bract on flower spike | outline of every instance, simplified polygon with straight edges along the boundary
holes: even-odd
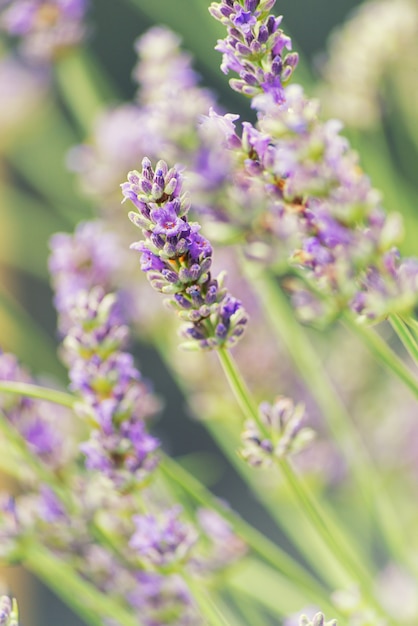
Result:
[[[223,285],[224,276],[212,277],[210,270],[212,262],[212,246],[200,233],[200,225],[195,222],[189,222],[187,216],[190,206],[189,196],[182,192],[182,174],[178,167],[169,168],[164,161],[159,161],[153,170],[150,160],[146,157],[142,160],[142,171],[129,171],[127,182],[121,185],[124,197],[133,203],[138,211],[129,213],[130,220],[142,230],[145,239],[132,244],[132,248],[141,252],[141,268],[145,272],[153,288],[169,296],[167,302],[187,324],[182,327],[182,336],[189,341],[182,346],[191,349],[212,349],[220,347],[232,347],[243,334],[248,319],[240,301],[231,296]]]

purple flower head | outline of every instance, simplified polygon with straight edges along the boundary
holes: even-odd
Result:
[[[138,555],[140,559],[157,567],[168,566],[186,559],[191,548],[197,540],[197,534],[194,528],[179,519],[181,508],[175,507],[157,518],[153,515],[138,515],[134,516],[135,531],[130,541],[130,546]]]
[[[198,573],[206,573],[215,572],[220,570],[226,568],[241,558],[246,553],[247,548],[244,542],[236,535],[228,522],[219,514],[215,511],[210,509],[199,509],[197,516],[199,525],[205,536],[206,544],[206,549],[200,554],[195,550],[193,556],[192,563],[192,567],[197,569]]]
[[[44,485],[41,486],[40,499],[40,507],[39,516],[48,524],[52,524],[66,519],[65,508],[51,489]]]
[[[10,0],[5,2],[5,7],[0,9],[0,28],[11,36],[19,39],[20,48],[24,55],[32,60],[43,62],[52,60],[67,49],[79,44],[85,35],[85,27],[83,23],[88,6],[88,0]]]
[[[156,626],[164,624],[191,626],[202,626],[202,619],[198,612],[191,594],[184,580],[178,574],[173,574],[144,571],[138,571],[136,575],[137,587],[128,594],[128,602],[138,610],[145,626]]]
[[[289,79],[298,62],[296,53],[283,54],[285,49],[291,50],[291,40],[279,28],[282,17],[276,18],[268,13],[275,4],[273,0],[266,2],[247,1],[244,7],[237,2],[230,4],[225,0],[221,2],[213,2],[209,9],[213,17],[223,23],[227,29],[227,37],[223,40],[218,41],[216,48],[223,55],[221,69],[224,73],[235,72],[240,78],[230,80],[231,87],[247,96],[254,97],[261,93],[270,94],[276,103],[284,102],[284,85]]]
[[[132,200],[139,212],[128,215],[132,222],[143,231],[144,241],[133,244],[133,248],[142,252],[141,265],[154,289],[171,296],[168,302],[188,324],[181,330],[184,337],[192,340],[187,346],[209,349],[224,345],[233,346],[244,331],[246,316],[241,304],[227,295],[226,289],[219,288],[219,281],[213,280],[210,273],[212,261],[212,246],[200,233],[200,224],[188,222],[187,215],[190,204],[188,197],[182,193],[182,175],[178,168],[169,169],[165,162],[159,161],[154,170],[149,159],[144,157],[142,164],[142,173],[135,171],[128,173],[128,182],[121,185],[124,198]]]
[[[59,326],[62,333],[67,330],[70,323],[68,319],[68,312],[72,310],[81,291],[89,291],[92,287],[100,285],[106,290],[110,290],[114,273],[118,265],[118,246],[114,235],[108,232],[100,221],[81,223],[73,234],[59,233],[52,236],[50,241],[51,253],[49,261],[49,269],[51,276],[51,281],[55,292],[54,303],[60,315]]]

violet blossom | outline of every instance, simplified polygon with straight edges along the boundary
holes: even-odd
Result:
[[[235,120],[232,115],[220,116],[212,112],[205,123],[224,135],[223,144],[235,158],[230,177],[231,185],[239,186],[250,195],[264,194],[265,199],[245,222],[236,219],[236,214],[228,212],[229,202],[225,201],[225,212],[231,223],[241,230],[247,242],[247,252],[250,256],[281,264],[279,268],[283,273],[296,273],[301,279],[293,278],[288,284],[298,309],[302,302],[305,319],[331,319],[348,307],[367,318],[381,319],[392,313],[409,314],[417,302],[418,286],[418,264],[411,259],[389,263],[403,237],[399,216],[385,216],[379,196],[360,167],[357,156],[341,133],[341,124],[334,120],[320,121],[318,102],[307,98],[299,85],[291,85],[281,88],[280,97],[271,89],[265,88],[258,77],[251,95],[258,117],[256,126],[244,121],[241,135],[234,130]],[[263,27],[268,12],[275,3],[251,2],[245,4],[227,0],[212,7],[211,12],[228,26],[228,35],[223,43],[224,61],[230,69],[236,69],[244,52],[238,42],[237,25],[231,26],[231,20],[239,23],[241,38]],[[271,52],[257,47],[260,64],[271,62]],[[244,203],[243,210],[247,213],[252,204]],[[279,248],[277,255],[267,252]],[[284,255],[288,258],[287,268],[283,261]]]
[[[176,310],[180,318],[188,322],[182,329],[182,336],[190,340],[184,347],[210,349],[223,346],[232,347],[243,334],[247,318],[241,303],[230,295],[223,286],[223,276],[213,279],[210,272],[212,260],[212,249],[210,244],[200,233],[200,225],[187,219],[190,203],[188,195],[182,192],[183,176],[178,168],[169,169],[165,161],[159,161],[154,170],[149,159],[145,157],[142,162],[142,172],[133,171],[128,174],[128,181],[121,185],[124,197],[133,203],[138,212],[129,212],[130,220],[142,230],[145,239],[130,246],[142,253],[142,267],[154,289],[170,296],[166,302]]]
[[[20,49],[23,55],[32,61],[41,62],[52,61],[64,52],[80,43],[86,34],[86,29],[83,22],[88,8],[88,0],[5,0],[0,10],[0,30],[18,40]]]
[[[238,74],[240,78],[230,80],[230,84],[233,89],[246,95],[252,97],[260,93],[269,93],[277,104],[284,100],[283,86],[288,82],[298,61],[298,55],[293,52],[284,53],[285,49],[291,51],[291,40],[279,27],[283,18],[268,14],[275,4],[275,0],[245,0],[240,2],[232,0],[222,0],[222,2],[213,2],[209,9],[213,17],[221,22],[226,26],[228,34],[224,40],[219,40],[216,49],[223,54],[221,69],[224,73],[232,71]]]

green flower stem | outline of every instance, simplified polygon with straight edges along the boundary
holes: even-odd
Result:
[[[268,431],[265,425],[260,418],[258,408],[253,399],[241,374],[231,356],[228,350],[224,348],[220,348],[217,352],[220,362],[228,382],[241,409],[245,416],[248,420],[255,421],[261,432],[264,436],[269,437]]]
[[[72,53],[65,56],[55,65],[55,73],[59,88],[63,96],[78,125],[83,133],[90,134],[94,120],[103,111],[105,99],[100,93],[99,86],[95,84],[94,72],[88,71],[87,60],[84,56],[82,50],[74,50]]]
[[[395,559],[403,560],[412,569],[416,570],[408,552],[402,534],[399,529],[399,521],[363,441],[323,367],[306,333],[296,319],[293,311],[273,275],[242,259],[244,272],[252,287],[257,294],[277,339],[286,346],[290,356],[321,411],[331,433],[342,451],[353,474],[358,489],[364,500],[364,508],[373,514],[375,525],[380,528],[385,540]]]
[[[326,592],[322,586],[284,551],[231,510],[226,508],[195,478],[169,457],[163,456],[159,467],[169,481],[173,481],[177,483],[199,504],[214,510],[230,523],[235,532],[246,542],[249,547],[264,560],[286,576],[288,580],[293,582],[297,588],[303,589],[310,601],[320,605],[326,597]]]
[[[63,157],[79,140],[63,114],[61,114],[57,106],[44,106],[42,114],[33,126],[30,133],[25,133],[24,141],[18,142],[8,151],[7,160],[23,179],[29,183],[30,187],[36,190],[49,211],[53,211],[66,221],[69,227],[74,226],[82,219],[88,219],[92,214],[91,202],[80,194],[75,198],[74,191],[74,179],[63,166]],[[42,158],[33,157],[42,153]]]
[[[36,399],[42,400],[61,405],[69,408],[73,408],[77,401],[76,397],[67,393],[33,384],[27,383],[7,381],[0,381],[0,391],[17,395],[22,395]]]
[[[353,315],[347,312],[343,316],[344,323],[352,332],[358,336],[369,349],[376,359],[400,379],[412,392],[418,398],[418,380],[399,358],[378,335],[375,331],[357,322]]]
[[[287,461],[284,459],[279,461],[279,466],[301,510],[309,519],[326,546],[331,549],[335,556],[346,568],[351,574],[353,578],[359,585],[363,593],[365,600],[380,614],[384,614],[382,608],[374,597],[373,582],[369,574],[364,568],[361,562],[347,544],[332,520],[327,519],[326,513],[321,508],[319,503],[313,499],[310,493],[302,481],[297,476]]]
[[[173,480],[183,488],[197,502],[202,505],[215,510],[232,525],[234,529],[247,543],[250,547],[264,559],[295,582],[299,586],[305,590],[308,597],[314,602],[318,603],[323,602],[325,593],[321,585],[290,557],[273,543],[234,513],[222,506],[218,500],[196,479],[176,462],[166,456],[162,456],[160,468],[169,480]],[[73,407],[77,400],[75,396],[35,385],[0,381],[0,391],[32,397],[60,404],[69,407]],[[30,464],[36,461],[24,445],[22,439],[14,430],[10,433],[8,429],[6,435],[11,441],[17,440],[19,451]],[[36,470],[44,469],[36,462]],[[5,425],[9,426],[5,418]]]
[[[400,316],[396,315],[391,315],[389,318],[392,327],[398,336],[404,346],[417,365],[418,363],[418,344],[414,336]]]
[[[415,338],[418,343],[418,321],[413,318],[409,317],[404,317],[403,320],[408,326],[408,327],[412,329]]]
[[[29,450],[24,439],[19,433],[11,424],[4,413],[0,409],[0,432],[4,437],[7,442],[9,450],[17,455],[21,461],[23,461],[26,468],[30,468],[37,477],[43,482],[52,486],[54,490],[58,490],[59,495],[66,501],[68,500],[61,486],[58,482],[54,474],[33,454]]]
[[[192,576],[188,576],[183,573],[182,575],[187,583],[200,610],[202,617],[205,617],[205,622],[211,626],[231,626],[231,625],[224,614],[218,607],[216,603],[210,598],[208,593],[204,591]]]
[[[286,461],[280,460],[278,464],[289,488],[302,513],[308,520],[318,535],[322,539],[326,551],[331,551],[336,559],[346,570],[350,577],[361,586],[364,597],[371,606],[382,614],[382,609],[374,598],[372,588],[372,582],[368,573],[363,567],[361,561],[354,557],[355,551],[349,547],[348,541],[341,530],[337,528],[336,524],[320,506],[302,482],[296,475]],[[258,411],[255,407],[255,403],[249,395],[244,385],[239,372],[230,355],[226,350],[218,350],[219,357],[233,392],[241,406],[248,416],[251,406],[253,413],[251,418],[257,422]]]
[[[261,470],[255,470],[243,462],[236,453],[238,434],[231,432],[231,427],[218,417],[206,420],[206,426],[220,449],[245,482],[249,485],[258,500],[301,555],[305,562],[309,563],[320,579],[332,589],[339,588],[345,588],[351,581],[344,569],[336,562],[332,554],[324,552],[322,541],[305,518],[300,516],[298,509],[291,495],[283,492],[283,487],[280,483],[275,486],[265,486],[258,476]]]
[[[22,361],[29,362],[36,361],[37,366],[44,371],[47,370],[53,372],[57,376],[62,378],[65,374],[65,370],[57,359],[55,347],[51,339],[47,334],[32,318],[12,294],[7,292],[3,286],[0,292],[0,307],[6,314],[9,319],[11,324],[15,325],[18,333],[17,342],[15,349]],[[2,348],[7,351],[7,337],[2,338]]]
[[[92,626],[103,626],[105,619],[114,619],[122,626],[140,626],[137,616],[133,615],[124,605],[111,598],[108,594],[102,593],[89,583],[74,572],[70,565],[61,559],[56,558],[52,553],[35,543],[28,543],[24,548],[24,554],[23,565],[50,588],[88,624]]]

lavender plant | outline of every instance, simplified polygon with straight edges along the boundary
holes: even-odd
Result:
[[[0,270],[7,280],[13,265],[52,285],[59,339],[58,360],[51,353],[49,339],[16,300],[16,287],[0,291],[6,314],[0,359],[0,468],[15,481],[0,500],[0,559],[6,564],[20,563],[45,583],[88,624],[132,626],[270,624],[309,626],[415,626],[418,608],[408,595],[418,576],[414,471],[412,403],[418,392],[412,361],[418,361],[417,326],[418,261],[404,255],[402,217],[383,211],[383,201],[337,120],[323,120],[319,103],[294,82],[300,59],[274,10],[276,0],[222,0],[207,7],[224,32],[215,49],[222,53],[221,72],[235,74],[230,83],[236,100],[249,101],[258,121],[250,122],[218,105],[213,91],[200,86],[190,55],[180,49],[180,38],[167,27],[156,25],[136,40],[135,96],[119,105],[83,42],[94,29],[87,25],[87,1],[0,1],[0,24],[6,49],[14,48],[24,69],[15,72],[16,93],[32,93],[37,106],[58,89],[49,115],[39,115],[40,130],[21,145],[26,109],[13,111],[6,140],[1,145],[8,180],[0,167],[0,184],[26,218],[24,254],[9,253],[9,234],[0,243]],[[190,454],[175,460],[168,453],[185,439],[180,411],[162,385],[164,368],[182,397],[182,407],[209,432],[219,451],[203,455],[197,443]],[[228,493],[238,514],[207,487],[217,481],[225,461],[234,467],[246,491],[243,503]],[[56,230],[50,241],[49,277],[29,245],[38,231],[44,239]],[[257,499],[281,533],[277,542],[256,529],[262,508],[254,509]],[[10,626],[18,621],[16,602],[1,596],[0,622]],[[159,364],[148,380],[135,365],[138,349],[147,372],[150,351]],[[127,200],[135,207],[128,215],[141,234],[136,243],[124,214]],[[158,15],[161,5],[132,0],[132,6]],[[361,342],[388,371],[384,375],[358,346]],[[320,326],[322,334],[303,329],[297,319]],[[7,211],[5,231],[13,224],[19,211]],[[76,196],[72,183],[75,174],[86,197]],[[177,436],[164,433],[165,420],[171,421]],[[34,189],[43,202],[40,207],[28,193]],[[149,287],[164,295],[164,309]],[[21,365],[23,354],[37,372]],[[53,367],[38,366],[48,354]],[[14,345],[17,325],[24,339]],[[387,60],[395,51],[381,50]]]

